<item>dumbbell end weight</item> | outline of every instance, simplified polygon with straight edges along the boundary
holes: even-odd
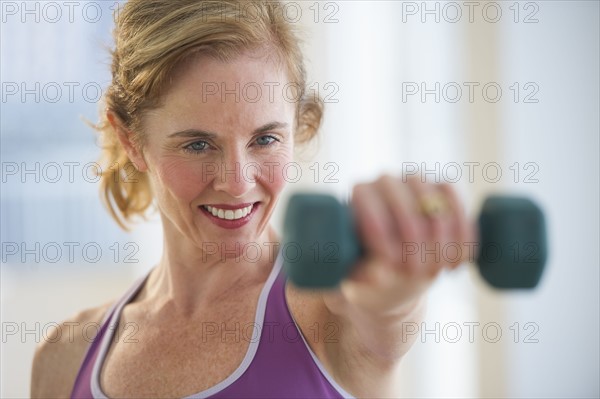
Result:
[[[352,211],[346,204],[340,204],[333,196],[318,194],[295,194],[289,201],[284,223],[284,235],[282,251],[285,271],[295,285],[307,288],[329,288],[337,286],[350,272],[351,268],[362,255],[363,251],[356,233]],[[476,257],[482,277],[495,288],[532,288],[536,286],[542,274],[547,257],[546,232],[543,213],[531,200],[521,198],[495,196],[486,199],[479,218],[479,240]]]
[[[498,288],[532,288],[536,287],[542,276],[547,258],[547,250],[546,227],[544,216],[540,208],[528,198],[497,196],[490,196],[484,202],[478,221],[480,244],[477,258],[477,262],[481,276],[492,286]]]
[[[354,226],[353,215],[347,205],[341,204],[332,196],[316,194],[295,194],[289,201],[284,223],[284,237],[282,251],[284,262],[284,268],[287,274],[296,285],[308,288],[324,288],[336,286],[349,272],[351,267],[362,254],[362,250]]]

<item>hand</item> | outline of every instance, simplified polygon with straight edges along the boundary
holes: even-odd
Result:
[[[351,206],[354,212],[359,236],[366,254],[354,268],[352,273],[339,285],[345,307],[350,306],[361,313],[384,317],[405,314],[414,308],[440,271],[445,267],[452,269],[468,259],[469,250],[465,243],[475,242],[475,228],[466,218],[464,210],[453,189],[447,184],[436,184],[424,183],[414,177],[405,179],[383,176],[374,182],[354,187]]]

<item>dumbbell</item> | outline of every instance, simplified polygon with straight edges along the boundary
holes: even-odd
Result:
[[[308,288],[329,288],[337,286],[351,271],[352,267],[365,254],[357,234],[352,210],[348,204],[342,204],[333,196],[322,194],[295,194],[290,198],[285,215],[282,248],[284,270],[295,285]],[[534,288],[540,280],[547,258],[546,226],[543,213],[537,205],[528,198],[500,196],[491,196],[485,200],[478,218],[478,243],[471,243],[480,274],[491,286],[498,288]]]

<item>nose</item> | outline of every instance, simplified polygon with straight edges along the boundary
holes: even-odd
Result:
[[[249,162],[243,151],[232,151],[222,157],[220,165],[218,165],[218,172],[213,181],[213,187],[215,191],[221,191],[226,193],[233,198],[244,198],[249,191],[256,185],[256,177],[254,176],[255,162]]]

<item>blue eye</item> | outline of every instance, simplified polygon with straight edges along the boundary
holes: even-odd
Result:
[[[264,136],[262,136],[257,139],[256,142],[261,146],[267,146],[271,144],[275,141],[277,141],[277,139],[272,136],[268,135]]]
[[[207,150],[208,144],[206,141],[198,141],[190,144],[184,147],[185,150],[191,152],[203,152]]]

